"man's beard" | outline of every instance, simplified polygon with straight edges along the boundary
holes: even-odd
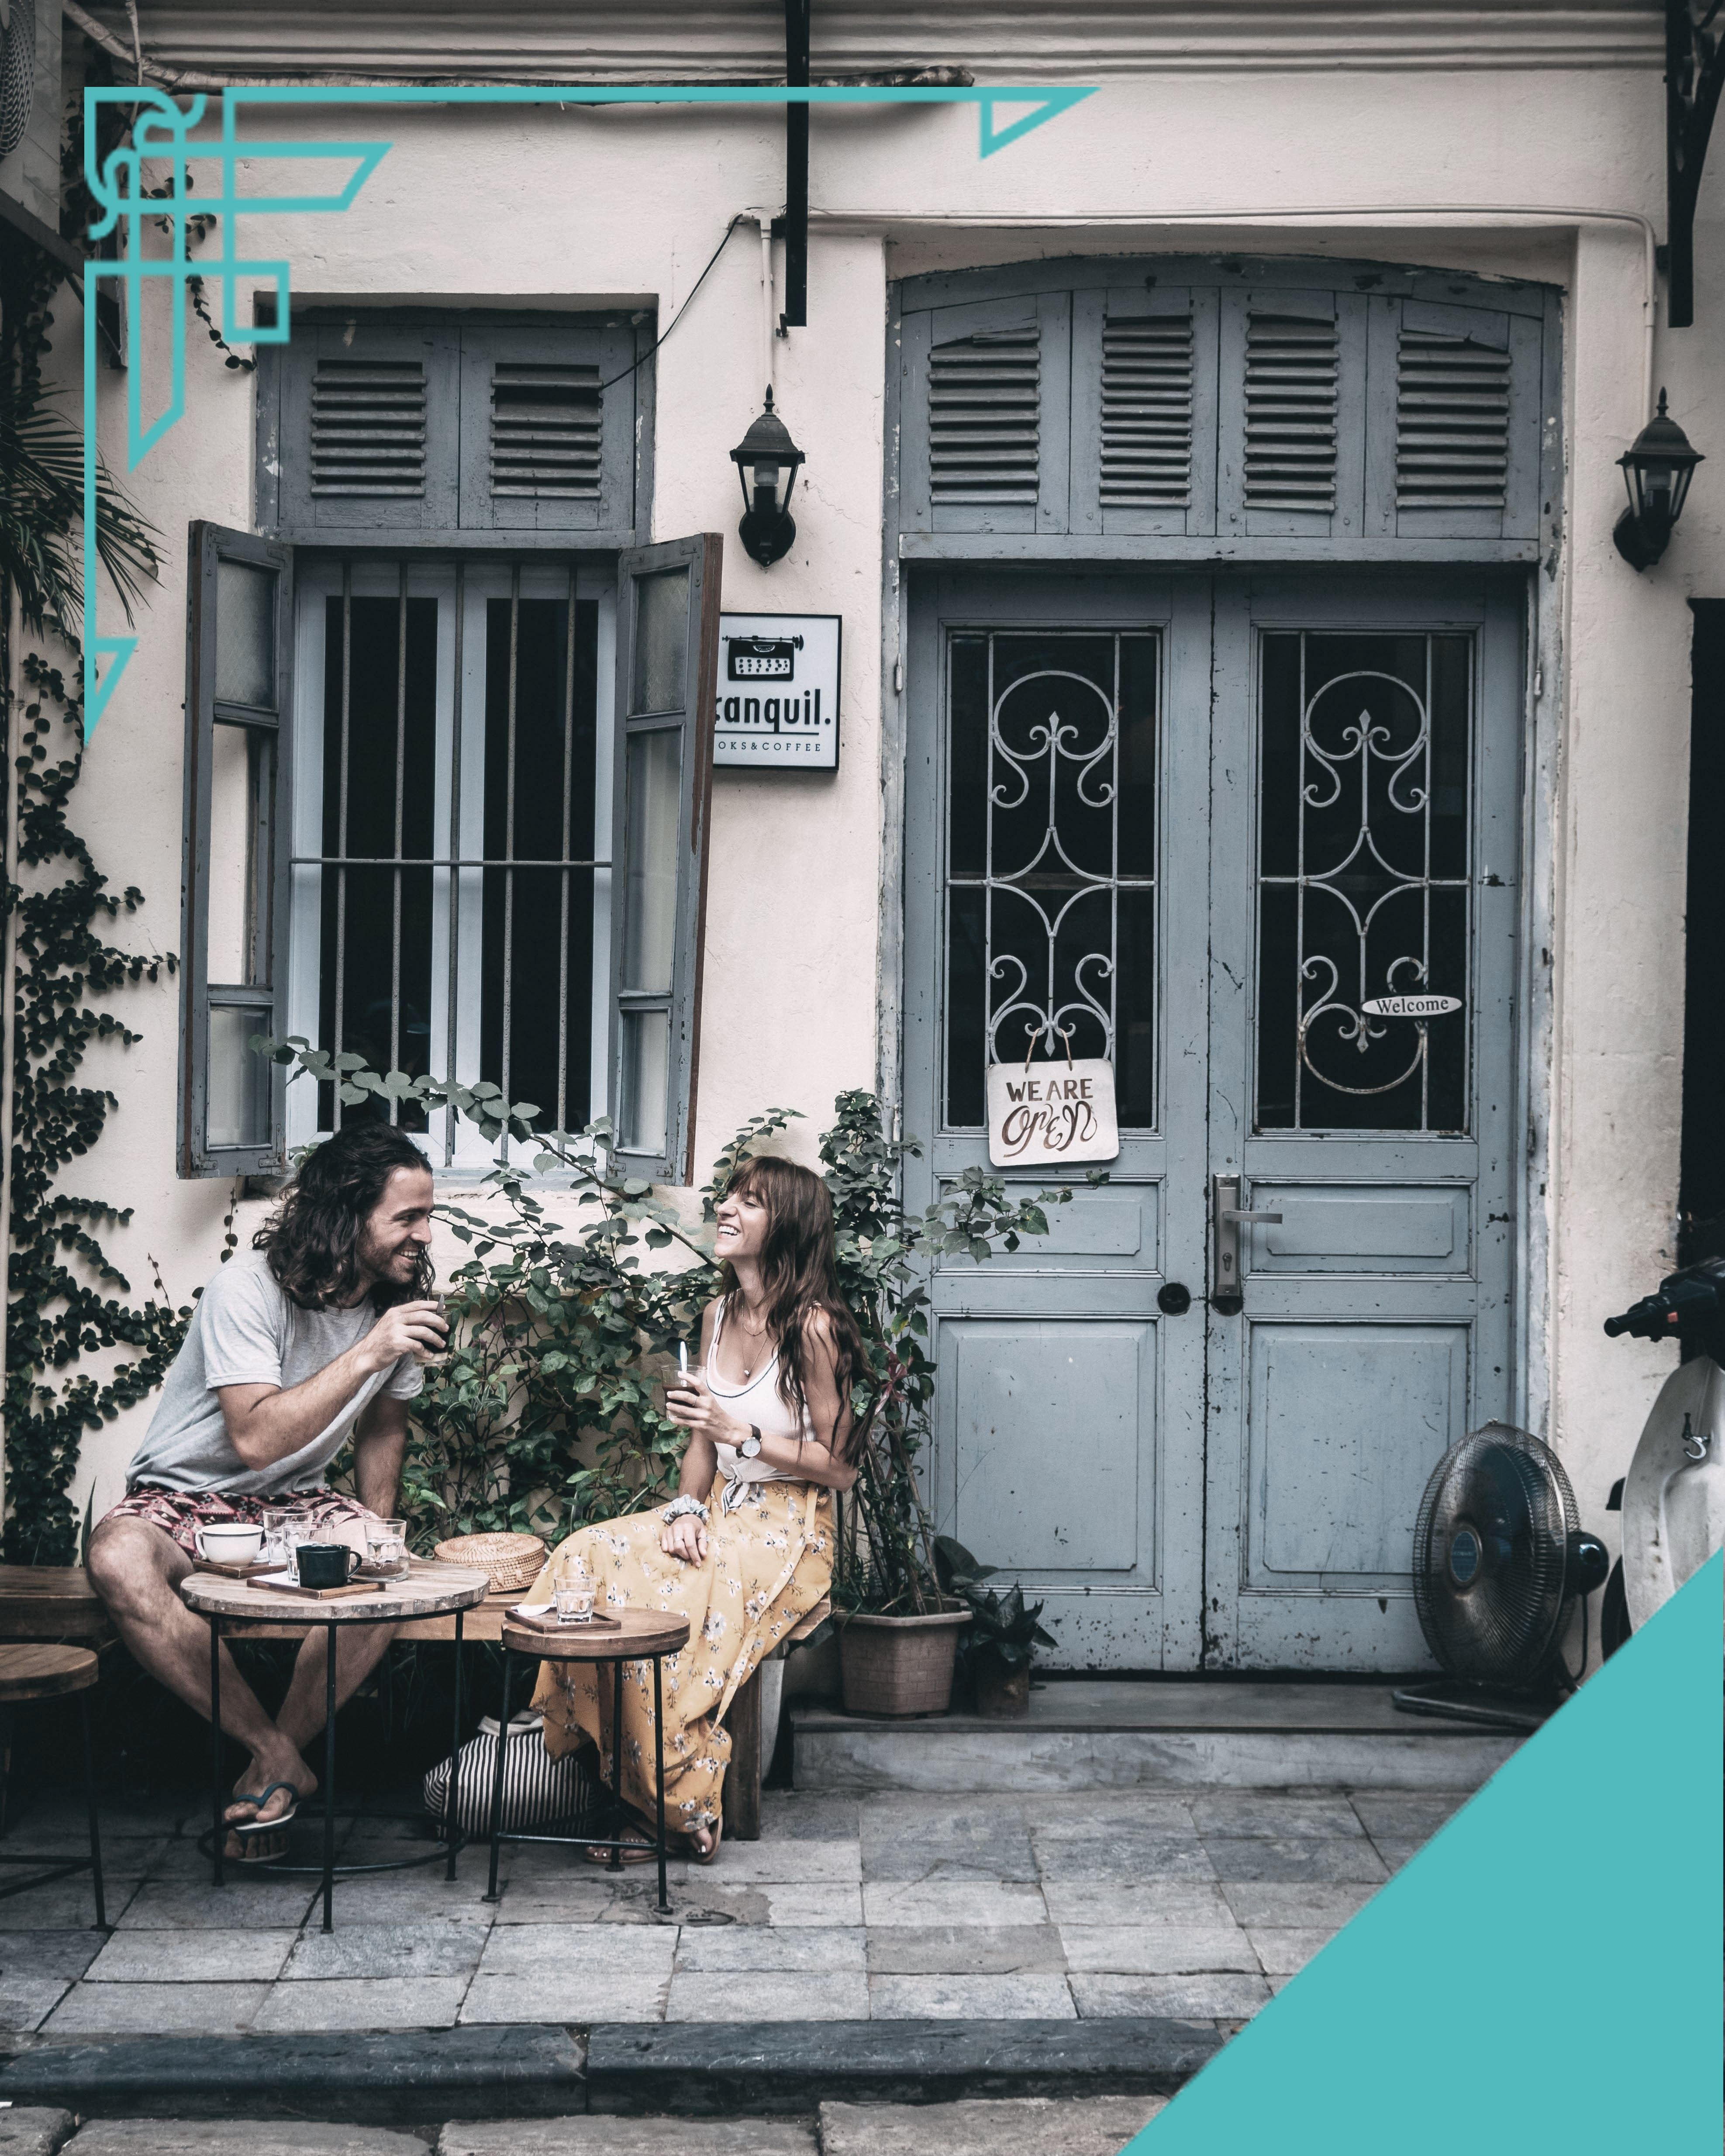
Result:
[[[393,1296],[410,1295],[422,1283],[426,1260],[425,1255],[418,1245],[401,1245],[367,1237],[362,1238],[357,1254],[360,1265],[371,1277],[375,1289]],[[411,1256],[412,1266],[404,1278],[397,1260]]]

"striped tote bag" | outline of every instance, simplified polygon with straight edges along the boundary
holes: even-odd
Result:
[[[501,1825],[503,1833],[597,1830],[598,1788],[588,1747],[553,1761],[542,1743],[542,1716],[525,1712],[512,1717],[505,1743]],[[477,1732],[454,1755],[456,1825],[471,1837],[490,1835],[499,1726],[495,1717],[481,1717]],[[444,1819],[452,1762],[445,1758],[427,1774],[423,1788],[427,1811],[439,1823]]]

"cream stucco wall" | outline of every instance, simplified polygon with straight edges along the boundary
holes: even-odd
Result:
[[[1537,579],[1542,688],[1531,721],[1536,983],[1530,1021],[1529,1417],[1557,1437],[1594,1527],[1670,1353],[1602,1339],[1599,1318],[1650,1286],[1671,1261],[1677,1165],[1690,594],[1725,594],[1725,394],[1716,353],[1725,299],[1725,184],[1710,181],[1700,238],[1699,328],[1657,336],[1654,372],[1699,448],[1713,449],[1666,563],[1638,578],[1609,546],[1622,486],[1614,463],[1642,421],[1644,249],[1638,227],[1575,213],[1663,218],[1662,91],[1652,71],[1199,75],[1119,85],[984,162],[969,106],[816,112],[809,326],[777,345],[778,398],[809,459],[798,495],[798,546],[768,575],[741,556],[730,449],[759,403],[759,298],[754,231],[742,228],[658,361],[654,535],[723,531],[726,606],[844,612],[844,755],[836,777],[716,778],[696,1156],[703,1164],[742,1116],[770,1103],[805,1111],[793,1145],[806,1157],[833,1092],[891,1066],[892,947],[883,951],[883,742],[895,738],[899,702],[881,674],[881,474],[886,279],[937,266],[1077,252],[1255,248],[1363,255],[1538,277],[1564,286],[1568,507],[1561,559]],[[271,127],[393,138],[382,167],[346,214],[249,220],[244,249],[289,259],[301,299],[651,300],[668,321],[732,214],[778,195],[782,140],[776,113],[354,110]],[[194,335],[185,417],[131,483],[167,539],[162,588],[91,752],[77,814],[112,882],[149,895],[136,934],[178,947],[184,529],[191,516],[251,521],[251,391]],[[122,1102],[78,1185],[138,1210],[113,1245],[139,1281],[153,1252],[180,1300],[215,1261],[228,1190],[173,1179],[176,1004],[167,988],[126,998],[142,1043],[91,1059]],[[116,1495],[139,1419],[89,1440],[77,1494]],[[146,408],[166,394],[165,322],[151,322]],[[104,444],[121,462],[120,377],[103,376]],[[876,967],[886,964],[887,1040],[877,1039]]]

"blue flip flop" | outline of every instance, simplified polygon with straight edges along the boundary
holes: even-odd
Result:
[[[301,1795],[295,1784],[283,1780],[270,1783],[260,1794],[236,1792],[229,1802],[256,1804],[259,1812],[276,1791],[287,1790],[292,1801],[285,1812],[266,1820],[258,1817],[249,1821],[226,1821],[228,1830],[244,1843],[247,1838],[271,1835],[286,1828],[296,1816]]]

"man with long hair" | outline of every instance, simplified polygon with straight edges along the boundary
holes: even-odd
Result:
[[[358,1542],[367,1520],[390,1516],[396,1501],[411,1400],[424,1386],[420,1358],[444,1347],[447,1327],[430,1295],[433,1180],[422,1153],[400,1129],[369,1121],[348,1127],[311,1152],[249,1255],[223,1266],[204,1290],[146,1437],[128,1470],[126,1496],[95,1527],[88,1570],[125,1644],[144,1668],[208,1718],[210,1710],[208,1632],[177,1591],[196,1565],[198,1528],[220,1523],[260,1523],[266,1507],[295,1514],[304,1540]],[[228,1854],[254,1860],[279,1853],[286,1820],[317,1784],[303,1753],[325,1722],[325,1645],[313,1634],[301,1648],[281,1710],[271,1718],[222,1647],[222,1727],[250,1754],[228,1812]],[[383,1653],[393,1627],[343,1627],[338,1645],[337,1703],[346,1700]],[[352,1436],[357,1498],[329,1491],[323,1471]]]

